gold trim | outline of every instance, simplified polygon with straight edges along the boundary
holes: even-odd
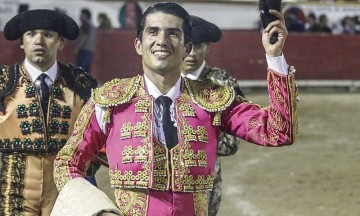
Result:
[[[178,116],[180,124],[177,126],[181,128],[180,135],[182,142],[178,149],[173,148],[172,153],[172,164],[173,162],[172,171],[172,185],[173,191],[190,192],[199,191],[203,191],[211,189],[213,185],[214,177],[214,172],[210,173],[208,176],[198,175],[195,179],[193,175],[189,175],[190,168],[195,167],[207,167],[207,156],[205,150],[198,150],[195,154],[195,152],[191,147],[190,140],[187,139],[188,134],[194,133],[195,137],[195,141],[198,141],[196,135],[201,137],[205,141],[207,137],[207,133],[206,128],[198,127],[196,131],[191,125],[190,127],[186,117],[181,114],[179,107],[183,104],[189,103],[191,100],[190,96],[184,92],[178,99],[178,104],[176,112],[180,114]],[[182,132],[185,127],[189,130],[185,133]]]
[[[293,130],[291,131],[292,137],[292,141],[295,142],[296,142],[298,135],[298,104],[299,98],[296,84],[295,77],[295,69],[292,65],[290,68],[290,74],[292,74],[288,77],[289,83],[289,87],[291,94],[290,93],[291,115],[292,128]]]
[[[9,66],[4,65],[2,69],[2,73],[0,73],[0,79],[3,79],[4,82],[1,82],[0,85],[0,92],[6,89],[8,83],[10,78],[9,77]]]
[[[6,198],[5,200],[5,204],[4,209],[5,207],[5,212],[9,212],[10,210],[10,196],[9,196],[11,188],[11,184],[7,184],[7,186],[4,194]],[[6,178],[8,183],[11,182],[11,177],[14,160],[13,159],[13,155],[9,155],[9,162],[8,166],[9,168],[7,172]],[[10,176],[9,174],[10,172]]]
[[[116,203],[121,212],[125,215],[130,216],[138,216],[147,215],[148,195],[148,190],[146,189],[124,189],[116,188],[115,193]]]
[[[105,107],[116,106],[130,101],[137,91],[139,89],[140,85],[141,76],[137,76],[132,78],[120,79],[114,79],[106,83],[100,88],[92,89],[91,93],[93,102],[100,106]]]
[[[193,194],[194,203],[194,207],[195,215],[198,216],[207,216],[208,214],[208,205],[207,196],[206,192],[197,192]]]
[[[194,80],[186,79],[185,77],[185,84],[191,97],[195,104],[199,105],[203,109],[209,112],[220,112],[224,110],[231,105],[234,100],[236,95],[234,89],[224,85],[218,85],[209,80],[198,81]]]
[[[55,163],[54,176],[54,180],[58,190],[61,190],[63,187],[71,178],[68,162],[72,159],[74,154],[78,151],[78,146],[83,140],[85,131],[89,124],[91,117],[94,113],[94,104],[89,100],[83,107],[75,123],[72,135],[68,140],[66,144],[59,152],[57,156],[57,162]]]

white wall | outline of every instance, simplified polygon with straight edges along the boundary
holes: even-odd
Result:
[[[36,9],[40,8],[53,9],[57,7],[65,10],[67,14],[79,22],[79,15],[81,8],[86,7],[90,9],[93,13],[93,20],[95,25],[97,25],[96,17],[99,12],[106,12],[109,16],[114,27],[119,27],[118,16],[119,11],[124,2],[125,1],[102,1],[80,0],[0,0],[0,26],[2,30],[7,21],[17,13],[18,3],[27,3],[30,5],[30,9]],[[227,3],[223,4],[219,3],[206,3],[186,2],[180,4],[191,14],[197,15],[214,23],[223,29],[256,29],[259,17],[256,3]],[[299,3],[298,5],[304,10],[305,14],[313,12],[317,15],[324,13],[328,15],[329,20],[331,24],[336,27],[344,15],[360,15],[360,4],[349,5],[319,4],[311,4]],[[145,10],[150,5],[155,2],[145,2],[139,1],[140,6]],[[286,7],[292,6],[291,4],[287,4]]]
[[[7,0],[0,0],[0,9],[1,7],[1,2],[7,2],[7,12],[2,14],[0,17],[1,22],[0,23],[2,29],[8,19],[17,14],[17,4],[22,3],[28,3],[31,9],[36,9],[40,8],[49,9],[53,9],[57,7],[65,10],[67,14],[73,18],[78,22],[79,15],[81,8],[86,7],[90,9],[93,13],[93,20],[96,25],[96,17],[99,12],[106,12],[110,17],[114,27],[119,27],[118,16],[119,11],[124,2],[125,1],[100,1],[78,0],[13,0],[15,1]],[[217,3],[213,4],[193,3],[182,3],[181,5],[191,14],[197,15],[217,24],[224,29],[242,28],[243,29],[251,29],[255,27],[258,15],[256,7],[254,4],[221,4]],[[144,10],[150,5],[154,3],[150,2],[140,2],[139,3]]]

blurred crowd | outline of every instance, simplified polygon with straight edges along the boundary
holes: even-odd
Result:
[[[297,6],[292,6],[287,8],[283,11],[285,20],[286,22],[286,26],[289,32],[312,32],[332,34],[345,34],[354,35],[360,33],[360,19],[358,15],[348,15],[341,18],[336,21],[333,20],[330,22],[327,14],[317,14],[314,12],[310,12],[306,15],[303,9]],[[142,10],[137,1],[138,0],[126,0],[122,6],[120,7],[118,17],[117,17],[120,28],[125,29],[135,29],[138,21],[142,13]],[[99,12],[97,18],[97,24],[98,30],[108,30],[114,28],[108,15],[104,12]],[[62,11],[58,8],[54,9],[66,13],[66,11]],[[259,29],[261,29],[261,25],[259,21]]]
[[[118,20],[120,28],[125,29],[135,29],[136,25],[140,18],[142,14],[142,10],[141,8],[136,0],[126,0],[122,6],[120,7],[118,16]],[[97,14],[97,29],[100,30],[109,30],[114,28],[113,26],[110,18],[106,12],[101,12]],[[55,7],[54,10],[66,14],[66,10],[65,10],[61,8]],[[22,10],[21,12],[28,9],[28,4],[27,6],[26,4],[27,8]],[[89,13],[92,13],[91,10],[87,9]]]
[[[287,28],[289,32],[318,32],[332,34],[360,34],[360,21],[359,16],[346,16],[341,19],[338,23],[329,23],[328,15],[324,14],[319,14],[318,17],[315,13],[311,12],[309,14],[305,15],[303,11],[298,7],[290,7],[284,11],[284,15],[286,23]]]

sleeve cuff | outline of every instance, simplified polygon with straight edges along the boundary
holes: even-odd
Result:
[[[289,67],[287,63],[283,54],[283,52],[281,56],[273,57],[266,55],[266,57],[268,68],[279,73],[283,75],[287,75],[289,74],[288,70]]]

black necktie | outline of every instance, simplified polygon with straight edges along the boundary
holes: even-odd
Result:
[[[174,125],[174,122],[171,121],[170,110],[170,105],[172,104],[172,100],[169,97],[165,96],[161,96],[156,99],[160,102],[161,106],[162,104],[163,110],[162,117],[163,121],[162,121],[164,133],[166,141],[166,146],[167,146],[169,150],[175,146],[178,142],[177,129]]]
[[[39,94],[40,96],[42,109],[45,116],[47,114],[47,110],[49,97],[49,88],[45,80],[48,76],[47,75],[43,73],[38,78],[38,79],[40,82],[40,90]]]

